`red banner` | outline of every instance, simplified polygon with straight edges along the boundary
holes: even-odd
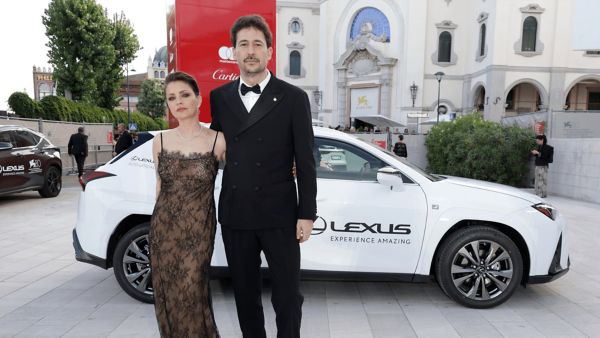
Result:
[[[265,18],[271,29],[273,36],[273,56],[267,68],[275,75],[276,63],[275,57],[276,5],[276,0],[247,1],[235,0],[222,1],[206,0],[172,0],[167,14],[168,64],[169,73],[176,70],[189,73],[195,77],[198,83],[203,100],[200,109],[200,122],[211,122],[209,95],[211,90],[238,78],[239,70],[236,62],[233,57],[230,35],[230,28],[238,17],[250,14],[259,14]],[[176,121],[169,113],[169,125],[172,129],[177,125]]]

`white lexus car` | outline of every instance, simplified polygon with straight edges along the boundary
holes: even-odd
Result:
[[[393,154],[342,132],[314,126],[318,189],[317,199],[318,215],[310,241],[301,245],[303,279],[313,278],[359,280],[424,281],[433,276],[446,294],[459,303],[473,308],[489,308],[505,302],[520,284],[548,282],[566,273],[569,269],[568,242],[565,219],[556,209],[537,196],[512,187],[469,179],[428,174]],[[139,136],[140,141],[110,162],[85,176],[79,203],[77,223],[73,233],[76,260],[93,264],[106,269],[113,267],[116,278],[123,289],[134,298],[146,302],[153,301],[148,234],[155,197],[155,176],[150,140],[158,133],[146,133]],[[226,261],[219,226],[212,261],[213,273],[217,276],[226,271]],[[214,195],[218,199],[222,174],[220,169]]]

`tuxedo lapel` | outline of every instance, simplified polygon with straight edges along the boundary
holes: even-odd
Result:
[[[236,117],[244,124],[248,117],[248,113],[239,95],[239,90],[238,92],[239,84],[239,79],[234,82],[231,85],[226,91],[225,103],[227,106],[229,111],[233,112]]]
[[[282,101],[284,94],[277,78],[272,75],[269,82],[248,115],[248,118],[242,127],[237,134],[241,133],[259,121],[268,114]]]

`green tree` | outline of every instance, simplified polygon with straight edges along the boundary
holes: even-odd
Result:
[[[76,100],[111,108],[117,104],[116,92],[123,77],[122,65],[131,61],[139,48],[139,44],[131,26],[122,14],[114,17],[114,21],[109,20],[103,7],[92,0],[52,0],[42,17],[42,21],[46,29],[46,34],[49,40],[47,45],[50,49],[48,53],[49,61],[54,67],[54,77],[57,82],[57,92],[62,95]]]
[[[164,116],[165,110],[165,97],[163,87],[160,81],[153,79],[146,79],[142,84],[142,86],[137,107],[139,111],[154,118]]]
[[[134,33],[134,30],[129,21],[122,12],[120,15],[114,14],[111,23],[112,28],[114,32],[114,36],[112,44],[115,52],[115,58],[113,63],[106,73],[99,74],[98,80],[99,84],[99,92],[98,105],[102,107],[111,108],[117,106],[122,98],[116,94],[124,78],[123,70],[123,66],[130,63],[135,58],[135,54],[140,48],[137,37]]]
[[[18,115],[22,117],[33,117],[34,109],[34,102],[26,93],[22,92],[15,92],[9,96],[8,100],[8,104],[12,110]]]
[[[480,112],[457,118],[451,122],[443,122],[433,127],[426,140],[429,170],[435,173],[471,178],[518,186],[523,184],[528,170],[529,152],[534,144],[534,130],[521,128],[517,126],[503,126],[496,122],[484,120]]]

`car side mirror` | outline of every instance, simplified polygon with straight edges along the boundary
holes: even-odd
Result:
[[[377,171],[377,179],[378,183],[383,184],[381,185],[389,186],[392,191],[403,191],[403,182],[401,174],[399,170],[389,166],[385,167],[381,168]]]
[[[13,148],[13,147],[12,143],[8,142],[0,142],[0,151],[3,150],[9,150]]]

